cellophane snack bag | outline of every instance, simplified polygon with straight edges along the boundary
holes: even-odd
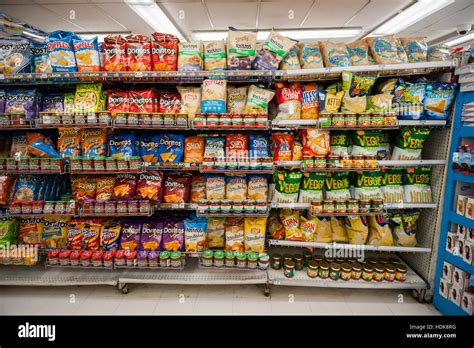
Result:
[[[58,93],[54,94],[47,94],[42,96],[41,111],[46,112],[64,112],[64,94]]]
[[[368,56],[369,56],[369,47],[366,39],[362,39],[353,42],[349,44],[347,44],[347,48],[351,62],[352,65],[366,65],[370,64]]]
[[[268,144],[268,138],[266,135],[256,134],[249,134],[248,137],[249,153],[249,157],[252,159],[260,159],[269,157]]]
[[[333,242],[343,243],[347,243],[349,241],[345,225],[345,221],[344,217],[331,217],[330,220],[331,229],[332,233],[332,238]]]
[[[31,48],[32,60],[34,68],[33,67],[33,72],[38,73],[51,73],[52,71],[51,62],[49,57],[48,48],[48,44],[44,43],[32,42],[31,44]]]
[[[178,53],[178,47],[179,39],[175,36],[170,34],[160,33],[153,33],[152,35],[153,39],[152,44],[152,51],[153,71],[177,71]]]
[[[208,222],[206,218],[193,217],[195,218],[185,219],[184,222],[185,246],[185,252],[201,252],[204,250],[206,243],[207,228]]]
[[[201,87],[190,87],[178,86],[177,89],[180,95],[181,101],[181,107],[179,113],[187,114],[189,120],[194,119],[195,115],[200,112],[201,108]]]
[[[246,176],[226,176],[226,199],[233,201],[244,201],[247,197],[247,180]]]
[[[44,158],[59,157],[58,153],[55,149],[50,140],[43,135],[39,133],[27,132],[28,146],[28,152],[30,157],[37,158]]]
[[[301,185],[299,196],[299,203],[310,203],[314,201],[321,200],[323,199],[323,189],[326,177],[325,172],[308,172],[303,174],[303,179]]]
[[[234,114],[240,114],[244,113],[246,103],[248,87],[246,86],[241,87],[227,86],[227,113]]]
[[[126,55],[127,63],[126,61],[127,70],[132,71],[153,71],[152,54],[151,52],[152,48],[151,39],[147,36],[136,34],[131,34],[126,37],[127,42],[127,46]]]
[[[155,111],[154,103],[155,95],[155,91],[152,89],[146,89],[142,90],[129,90],[128,93],[129,108],[128,112],[139,113],[151,113]]]
[[[280,220],[285,230],[285,240],[296,240],[303,241],[303,235],[300,228],[300,212],[297,210],[285,209],[281,209],[279,214]]]
[[[242,158],[248,158],[249,156],[248,147],[249,149],[248,143],[248,139],[247,135],[243,134],[226,134],[226,158],[229,159],[234,159],[234,160]]]
[[[303,129],[302,132],[303,156],[307,157],[328,155],[330,152],[330,135],[329,131],[316,129]]]
[[[368,171],[357,173],[355,174],[354,189],[354,198],[361,200],[382,200],[383,198],[381,187],[383,183],[383,172],[375,170],[373,171]]]
[[[197,203],[201,200],[205,200],[206,198],[206,180],[204,175],[200,174],[201,175],[193,175],[191,181],[191,194],[190,203]]]
[[[172,219],[170,220],[165,220],[164,224],[162,241],[163,245],[163,249],[167,251],[184,251],[184,237],[185,239],[184,222],[179,219]]]
[[[202,136],[188,136],[185,138],[184,149],[184,162],[191,163],[202,163],[204,158],[205,138]]]
[[[386,168],[384,172],[382,190],[383,198],[384,202],[389,203],[404,203],[403,176],[403,170],[398,168]]]
[[[70,220],[67,230],[67,241],[66,248],[70,250],[82,250],[83,240],[83,234],[82,234],[86,220],[78,218],[74,218]]]
[[[381,131],[379,135],[379,146],[377,149],[377,160],[389,160],[391,157],[391,153],[390,136],[388,132],[386,131]]]
[[[409,247],[413,247],[417,245],[416,234],[416,225],[419,218],[420,212],[416,211],[406,211],[408,212],[398,213],[394,214],[391,218],[391,222],[393,223],[392,233],[394,242],[394,245],[399,246]]]
[[[117,112],[130,112],[130,99],[128,91],[108,90],[107,93],[107,110],[111,112],[113,117]]]
[[[332,231],[330,221],[331,217],[319,216],[314,219],[318,220],[316,222],[316,230],[314,236],[314,242],[324,243],[328,243],[332,242]]]
[[[343,43],[338,43],[327,41],[320,41],[319,43],[323,57],[325,67],[340,67],[351,66],[351,61],[347,49],[346,45]]]
[[[119,242],[122,229],[122,225],[121,225],[119,220],[113,219],[114,220],[109,220],[103,224],[102,224],[100,232],[100,250],[106,251],[117,250],[119,247]]]
[[[293,134],[285,133],[275,133],[272,135],[273,143],[273,161],[292,161],[292,150],[294,138]]]
[[[161,202],[163,190],[163,172],[148,172],[139,174],[138,178],[137,189],[137,197],[140,199],[149,200],[153,202]]]
[[[10,175],[0,175],[0,204],[4,205],[7,204],[8,200],[9,200],[10,192],[14,182],[14,177]]]
[[[426,37],[416,36],[418,37],[400,38],[401,43],[407,54],[410,63],[425,62],[427,61],[427,57],[428,45],[426,41]]]
[[[98,129],[81,129],[81,136],[82,156],[86,158],[91,158],[102,157],[107,155],[107,129],[96,128]]]
[[[102,83],[92,83],[90,84],[83,84],[77,85],[75,94],[74,103],[74,111],[81,112],[97,112],[99,109],[99,102],[100,96],[102,89]]]
[[[430,132],[430,128],[422,128],[409,127],[401,129],[396,139],[394,148],[392,154],[392,160],[416,160],[421,159],[421,155],[424,143]]]
[[[97,185],[96,180],[91,177],[82,175],[78,177],[76,191],[76,195],[75,200],[79,202],[81,202],[87,200],[94,200],[96,196],[96,189]]]
[[[273,201],[279,203],[295,203],[298,201],[298,197],[302,175],[302,173],[298,171],[289,171],[277,170],[274,175],[275,191],[273,197]]]
[[[451,51],[450,47],[444,44],[436,44],[428,47],[427,56],[427,60],[430,61],[446,61],[450,59]]]
[[[227,45],[227,65],[229,70],[250,70],[256,54],[256,48],[257,34],[254,32],[249,32],[239,31],[229,27],[229,31]]]
[[[77,65],[77,70],[80,72],[93,72],[100,71],[101,67],[100,62],[98,46],[98,37],[95,37],[91,39],[77,39],[73,38],[72,42],[73,44],[74,52]]]
[[[181,110],[181,95],[178,93],[161,93],[160,95],[158,112],[163,113],[171,113],[175,114],[180,112]]]
[[[42,247],[48,249],[52,249],[65,248],[67,243],[67,227],[69,223],[70,218],[58,217],[44,217],[43,220],[42,240],[41,243]],[[83,239],[84,241],[84,234]]]
[[[225,152],[226,138],[222,137],[207,137],[206,140],[205,150],[204,154],[204,158],[218,159],[223,160],[226,156]]]
[[[351,198],[349,187],[349,172],[334,172],[332,173],[327,173],[326,176],[325,186],[326,190],[326,199],[331,200],[346,200]]]
[[[160,250],[162,237],[163,235],[164,225],[163,221],[155,219],[148,219],[143,222],[141,230],[140,239],[140,243],[138,249],[148,251],[156,251]]]
[[[225,229],[225,240],[226,238],[225,249],[226,251],[231,250],[235,252],[240,252],[244,251],[244,218],[239,218],[234,217],[230,218],[227,218],[224,225]]]
[[[267,217],[248,217],[244,219],[244,252],[256,252],[260,253],[264,251],[265,247],[265,241],[266,225]]]
[[[28,157],[28,140],[25,132],[15,132],[11,134],[11,146],[8,155],[4,157]]]
[[[315,232],[316,234],[317,222],[318,222],[316,218],[308,219],[301,215],[301,219],[300,228],[303,238],[304,241],[311,242],[314,240]]]
[[[426,91],[426,83],[421,82],[415,83],[409,83],[399,79],[395,85],[394,94],[394,106],[393,110],[396,112],[399,119],[416,120],[422,119],[423,115],[423,107]]]
[[[163,196],[163,203],[185,203],[189,202],[190,189],[191,181],[191,177],[188,175],[169,174],[165,177]]]
[[[201,113],[225,113],[227,109],[226,104],[227,97],[226,95],[227,81],[219,79],[208,79],[203,82],[202,86],[202,90]]]
[[[421,168],[408,168],[404,170],[403,183],[404,192],[405,198],[405,202],[414,203],[432,203],[433,201],[431,189],[431,168],[419,167]]]
[[[279,212],[275,210],[271,210],[267,222],[267,230],[269,233],[272,239],[277,240],[283,240],[285,237],[285,231],[284,227],[280,221]]]
[[[393,64],[402,63],[398,55],[397,46],[397,40],[392,34],[387,36],[375,37],[371,37],[367,38],[372,56],[377,64]]]
[[[244,114],[253,114],[264,115],[268,114],[268,106],[270,102],[275,94],[275,92],[258,87],[252,84],[249,88],[246,102],[244,110]]]
[[[109,134],[108,140],[109,152],[110,157],[130,159],[128,158],[139,155],[138,147],[139,143],[137,137],[134,133],[128,132],[119,132],[115,133]]]
[[[159,152],[160,143],[161,135],[146,134],[142,134],[140,140],[140,156],[143,162],[154,163],[158,162],[160,157]]]
[[[390,220],[383,216],[368,216],[369,229],[369,233],[367,243],[368,245],[389,246],[393,246],[394,244],[392,233],[390,226]]]
[[[310,83],[302,86],[302,91],[301,114],[301,119],[319,119],[319,112],[320,102],[319,98],[318,85]]]
[[[184,148],[185,136],[182,134],[161,134],[159,137],[159,146],[157,150],[158,152],[158,161],[161,163],[177,163],[183,161],[184,153]]]
[[[41,102],[41,96],[36,90],[32,89],[6,89],[5,113],[24,113],[27,119],[37,119],[39,115],[38,113],[40,109],[39,106]]]
[[[140,239],[140,235],[142,226],[140,221],[138,220],[128,218],[124,218],[120,220],[121,232],[119,245],[119,249],[126,250],[137,250],[139,245]]]
[[[135,175],[127,174],[118,174],[115,179],[113,191],[112,199],[117,200],[129,200],[135,198],[137,194],[137,179]]]
[[[351,215],[345,217],[345,222],[348,239],[350,244],[364,245],[367,241],[369,232],[368,225],[367,216],[349,216]]]
[[[202,41],[193,41],[189,42],[183,42],[178,44],[178,71],[199,71],[203,70],[203,45]]]
[[[73,39],[81,39],[72,32],[63,31],[59,30],[53,32],[48,35],[47,40],[49,56],[53,73],[54,72],[76,72],[77,70],[76,61],[73,46]]]
[[[275,82],[276,94],[276,99],[278,107],[278,113],[275,119],[301,119],[301,113],[302,93],[303,93],[301,84],[297,82],[293,82],[288,85],[282,82]]]
[[[100,235],[101,227],[103,222],[99,219],[89,219],[84,222],[82,233],[82,249],[85,250],[95,251],[99,250],[100,246]]]
[[[281,61],[287,56],[291,49],[295,46],[297,42],[285,37],[280,34],[276,32],[272,31],[261,49],[257,49],[256,56],[251,66],[256,70],[277,70]]]
[[[330,134],[330,151],[331,155],[346,156],[348,156],[350,152],[349,149],[351,138],[350,140],[350,135],[345,131],[331,131]]]
[[[268,198],[268,178],[263,175],[248,175],[247,192],[247,197],[249,200],[262,201],[267,202]]]
[[[322,55],[319,43],[298,43],[299,50],[298,51],[299,60],[302,69],[307,69],[320,68],[324,67]]]
[[[425,98],[423,104],[424,114],[425,118],[429,119],[438,120],[446,120],[449,118],[449,114],[456,95],[457,89],[457,84],[455,83],[432,82],[426,85],[426,91]]]
[[[208,220],[208,232],[206,242],[207,240],[207,248],[212,249],[224,249],[225,245],[225,224],[226,218],[222,217],[209,217]]]
[[[112,72],[127,71],[127,42],[125,38],[120,35],[109,35],[104,38],[104,46],[103,67],[106,72]]]
[[[289,52],[288,54],[283,60],[280,64],[279,70],[290,70],[301,69],[300,60],[299,62],[298,53],[298,48],[296,44]]]
[[[96,195],[95,199],[98,200],[109,200],[112,198],[115,179],[113,176],[102,175],[104,176],[97,176],[96,179]]]
[[[370,156],[376,156],[380,143],[380,131],[374,130],[358,131],[353,132],[352,139],[352,146],[351,155],[353,156],[357,155]]]
[[[204,64],[205,70],[225,70],[227,65],[227,61],[226,48],[224,40],[218,40],[214,41],[209,41],[204,44]]]
[[[224,200],[226,195],[226,185],[225,176],[220,174],[205,174],[206,184],[206,199],[211,201],[220,200]]]
[[[396,40],[397,52],[398,57],[401,63],[408,63],[408,57],[406,52],[402,44],[400,39],[397,38]]]
[[[44,224],[44,217],[21,217],[18,218],[19,224],[18,237],[18,241],[20,244],[35,245],[40,245],[42,240],[42,236]]]

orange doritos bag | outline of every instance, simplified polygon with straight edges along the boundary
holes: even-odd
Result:
[[[204,137],[200,136],[189,136],[185,138],[184,158],[184,162],[193,163],[202,163],[203,161],[204,153],[205,141]]]

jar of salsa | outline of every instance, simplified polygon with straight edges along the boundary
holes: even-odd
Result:
[[[367,113],[362,113],[358,115],[357,125],[358,127],[363,128],[370,127],[372,122],[371,121],[371,114]]]
[[[314,168],[326,168],[326,156],[315,156],[314,159]]]
[[[378,165],[377,164],[377,157],[374,155],[369,155],[364,157],[364,163],[363,167],[366,169],[377,169]]]
[[[247,266],[247,254],[244,252],[240,252],[236,254],[236,263],[238,268],[246,268]]]
[[[384,204],[383,200],[377,199],[376,200],[372,200],[371,203],[372,212],[377,213],[382,213],[384,208]]]
[[[381,264],[378,263],[374,265],[374,272],[373,279],[377,281],[381,281],[384,279],[385,267]]]
[[[334,201],[330,200],[324,200],[323,203],[323,213],[328,213],[326,214],[334,213],[335,210]]]
[[[358,200],[354,199],[349,199],[347,202],[347,213],[358,213],[359,211],[359,205]]]
[[[311,202],[311,213],[314,214],[318,214],[322,213],[323,209],[323,205],[322,201],[318,200],[319,201],[315,201]]]
[[[335,212],[338,213],[346,213],[347,207],[346,201],[344,200],[336,200],[335,203]]]
[[[373,279],[374,273],[374,268],[372,265],[368,264],[367,264],[363,266],[362,275],[362,279],[366,281],[370,281]]]
[[[385,280],[390,282],[394,281],[395,277],[396,268],[395,267],[393,264],[386,264],[385,268],[384,277]]]
[[[384,115],[380,113],[375,113],[371,115],[370,126],[373,127],[377,127],[377,128],[385,126],[384,125]]]
[[[332,280],[337,280],[340,278],[341,268],[340,264],[335,262],[334,262],[330,264],[330,271],[329,275]]]
[[[120,267],[126,266],[125,265],[125,250],[117,250],[116,252],[115,250],[114,258],[115,262],[115,266]]]
[[[281,256],[278,254],[273,254],[271,257],[271,268],[277,270],[281,269]]]
[[[69,250],[61,250],[59,253],[58,257],[59,259],[59,264],[62,266],[68,266],[70,263],[70,255],[71,251]]]
[[[357,125],[357,115],[354,113],[348,113],[346,114],[345,115],[345,121],[344,123],[345,127],[356,127]]]
[[[252,269],[256,269],[257,267],[258,257],[258,253],[254,252],[251,252],[247,254],[247,268]]]
[[[329,276],[329,263],[325,261],[321,261],[320,263],[319,261],[319,270],[318,274],[321,279],[327,279]]]
[[[235,256],[233,251],[231,250],[230,250],[225,253],[225,260],[224,258],[225,266],[228,267],[234,267],[235,265]]]
[[[213,264],[213,251],[211,250],[205,250],[202,254],[201,261],[202,259],[202,265],[206,267],[211,267]]]
[[[340,157],[336,155],[332,155],[328,156],[327,164],[327,168],[335,169],[340,167],[341,165],[340,161]]]
[[[352,162],[352,158],[349,156],[343,156],[340,161],[342,169],[343,168],[348,169],[352,168],[353,163]]]
[[[303,269],[303,263],[304,257],[301,255],[296,255],[294,258],[294,260],[295,270],[299,270],[298,271]]]
[[[340,278],[345,281],[347,281],[351,279],[352,273],[352,266],[348,263],[342,263],[341,265],[341,269]]]
[[[287,278],[291,278],[294,277],[295,273],[295,263],[292,261],[285,261],[284,266],[284,274]]]
[[[268,254],[264,253],[261,253],[258,258],[258,268],[262,270],[266,270],[267,269],[269,264],[269,259],[270,261]]]
[[[358,169],[360,168],[364,168],[364,156],[362,155],[353,155],[352,158],[352,168]]]
[[[385,112],[384,117],[384,126],[390,127],[393,126],[397,126],[397,113],[395,112]]]
[[[358,280],[361,278],[362,272],[362,268],[360,264],[356,262],[355,262],[351,264],[352,268],[351,277],[353,280]]]
[[[315,166],[315,159],[314,161],[313,157],[303,157],[302,162],[304,168],[307,169],[313,169]],[[322,157],[324,156],[320,156],[318,157]]]
[[[360,200],[359,203],[359,212],[362,213],[370,213],[371,207],[370,201],[366,200]]]
[[[319,265],[317,261],[312,260],[310,261],[309,262],[307,268],[307,273],[308,277],[312,278],[316,278],[318,275],[318,271]]]
[[[334,113],[332,116],[332,126],[335,127],[344,127],[345,125],[345,114],[341,113]]]
[[[182,266],[182,253],[179,251],[174,251],[170,253],[170,263],[171,267],[176,268],[181,268]]]
[[[168,251],[161,251],[160,254],[160,266],[161,268],[165,268],[169,267],[171,263],[170,260],[170,252]]]
[[[398,281],[406,281],[407,277],[407,267],[403,265],[397,265],[395,275],[395,279]]]
[[[303,266],[308,267],[309,261],[311,261],[312,257],[312,253],[309,251],[304,251],[303,254]]]

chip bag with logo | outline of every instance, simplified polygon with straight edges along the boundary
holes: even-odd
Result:
[[[192,218],[190,219],[185,219],[184,222],[185,246],[185,252],[203,252],[206,242],[207,228],[208,222],[206,218]]]
[[[247,86],[241,87],[227,86],[227,112],[231,114],[240,114],[244,113],[245,106],[247,97],[247,92],[248,88]]]
[[[114,133],[109,135],[108,139],[109,151],[109,156],[117,158],[126,159],[138,155],[138,143],[136,135],[132,133]]]
[[[285,231],[285,240],[296,240],[303,241],[303,235],[300,229],[300,212],[296,210],[286,209],[281,209],[280,214],[280,220],[284,227]]]
[[[47,249],[52,249],[65,248],[67,244],[67,227],[69,222],[69,218],[57,217],[44,217],[43,219],[42,242],[42,246]]]
[[[115,179],[113,176],[109,176],[103,175],[105,176],[100,176],[96,177],[96,195],[95,199],[100,201],[103,200],[109,200],[112,198]]]
[[[402,45],[406,52],[410,63],[425,62],[427,61],[427,56],[428,46],[425,37],[411,37],[409,38],[401,38],[400,40]]]
[[[119,35],[109,35],[104,38],[104,47],[103,66],[105,71],[111,72],[126,71],[127,69],[127,44],[126,39]]]
[[[267,217],[248,217],[244,219],[244,252],[255,252],[260,253],[264,251],[265,247],[265,241],[266,225]]]
[[[203,45],[202,41],[194,41],[190,42],[184,42],[178,44],[178,71],[199,71],[203,70]]]
[[[241,158],[248,158],[248,139],[247,135],[243,134],[226,134],[226,158],[235,160]]]
[[[163,201],[165,203],[185,203],[189,202],[191,178],[189,175],[170,174],[166,176],[164,184]]]
[[[94,200],[96,196],[96,189],[97,185],[96,180],[91,177],[82,175],[78,177],[78,178],[76,190],[76,195],[75,199],[76,201],[81,202],[87,200]]]
[[[224,200],[226,193],[226,185],[225,176],[220,174],[205,174],[206,184],[206,199],[211,201],[216,200]]]
[[[170,34],[160,33],[156,33],[158,32],[152,34],[153,39],[152,44],[152,49],[153,71],[177,71],[178,50],[178,46],[179,40],[176,36]]]
[[[207,199],[206,198],[206,181],[204,175],[193,175],[191,181],[191,196],[190,203],[197,203],[201,200]]]
[[[275,191],[273,197],[273,201],[279,203],[295,203],[298,201],[298,197],[302,175],[301,171],[289,171],[277,170],[274,175]]]
[[[191,163],[202,163],[204,158],[205,137],[200,136],[188,136],[185,138],[184,153],[184,162]]]
[[[70,250],[82,250],[82,246],[83,240],[82,231],[84,227],[85,221],[86,220],[80,219],[71,219],[68,226],[67,231],[67,243],[66,248]]]
[[[369,47],[366,39],[362,39],[353,42],[347,45],[347,48],[352,65],[366,65],[370,64],[368,57],[369,55]]]
[[[155,202],[161,202],[163,187],[163,174],[160,172],[148,172],[146,173],[141,173],[138,178],[137,189],[137,194],[139,199],[143,199],[148,200]]]
[[[35,245],[40,245],[41,243],[44,224],[44,217],[25,217],[27,218],[19,217],[19,223],[18,240],[20,244]]]
[[[316,129],[305,129],[300,133],[302,134],[303,154],[304,157],[323,156],[327,156],[330,152],[330,135],[329,131],[322,130]]]
[[[325,186],[326,190],[326,199],[331,200],[346,200],[351,198],[349,187],[349,172],[335,172],[333,173],[327,173],[326,176]]]
[[[113,116],[114,115],[119,112],[130,112],[130,102],[129,91],[108,90],[107,93],[107,110],[111,112]]]
[[[127,200],[132,199],[136,197],[137,189],[137,181],[135,175],[127,174],[118,174],[116,178],[114,183],[112,199],[117,200]]]
[[[72,39],[75,57],[77,64],[77,70],[80,72],[91,72],[100,71],[100,62],[98,46],[98,36],[91,39]]]
[[[273,161],[292,161],[292,150],[294,139],[293,134],[285,133],[275,133],[272,135],[273,143]]]
[[[206,142],[204,154],[204,158],[217,159],[223,160],[226,156],[225,157],[226,138],[220,137],[207,137]]]
[[[319,43],[323,57],[325,67],[339,67],[352,66],[351,61],[347,49],[346,45],[343,43],[339,43],[327,41],[321,41]]]
[[[92,219],[86,221],[82,230],[82,249],[85,250],[95,251],[99,250],[100,246],[100,234],[102,223],[102,221],[98,219]]]
[[[76,87],[76,91],[74,101],[74,110],[80,112],[97,112],[99,108],[99,101],[102,88],[102,83],[92,83],[90,84],[81,84]]]
[[[275,82],[276,92],[276,99],[278,106],[278,113],[275,119],[297,119],[301,118],[302,89],[301,85],[297,82],[293,82],[286,86],[286,84],[281,82]]]
[[[225,246],[225,224],[226,218],[222,217],[209,217],[208,220],[207,248],[211,249],[215,248],[219,249],[223,249]]]
[[[158,112],[163,113],[179,113],[181,110],[181,95],[178,93],[161,93],[159,103],[159,107]]]
[[[101,157],[106,156],[107,152],[107,129],[95,128],[97,129],[82,129],[81,134],[82,157],[89,158]]]
[[[172,163],[183,162],[184,148],[185,136],[182,134],[161,134],[159,137],[158,158],[159,163]]]
[[[73,46],[73,39],[81,39],[72,32],[62,31],[58,30],[53,32],[48,35],[47,40],[49,56],[53,73],[54,72],[76,72],[77,70],[76,61]]]
[[[454,102],[457,90],[457,84],[455,83],[432,82],[426,85],[426,91],[425,98],[423,104],[424,111],[424,115],[427,119],[440,120],[447,120],[449,116],[453,102]]]
[[[248,93],[244,111],[245,114],[253,114],[264,115],[268,114],[268,106],[270,102],[275,94],[275,92],[258,87],[254,85],[251,85],[248,90]]]
[[[315,84],[307,84],[303,86],[302,98],[301,111],[301,119],[319,119],[319,108],[320,102],[319,97],[318,86]]]
[[[59,157],[58,153],[51,144],[50,140],[43,135],[39,133],[27,132],[28,145],[28,152],[31,157],[44,158]]]
[[[59,128],[58,131],[59,134],[58,139],[58,150],[61,157],[66,158],[70,158],[79,157],[82,155],[81,130],[78,128]]]
[[[48,44],[44,43],[32,42],[31,47],[31,53],[33,57],[33,63],[34,67],[33,72],[38,73],[51,73],[52,71],[51,62],[49,57],[48,48]]]
[[[156,251],[160,249],[163,234],[164,226],[164,222],[159,220],[153,219],[149,219],[143,222],[140,236],[140,241],[138,249],[141,250],[152,251]]]
[[[317,172],[308,172],[303,174],[303,178],[299,195],[299,203],[310,203],[314,201],[323,200],[323,189],[326,177],[325,173]]]
[[[244,218],[227,218],[224,225],[225,227],[225,240],[226,238],[225,249],[226,251],[231,250],[235,252],[244,252]]]
[[[184,241],[185,235],[184,226],[184,222],[180,220],[172,219],[174,220],[169,220],[164,222],[163,235],[162,241],[163,245],[163,249],[167,251],[184,251]]]
[[[244,201],[247,197],[247,180],[245,176],[226,176],[226,199],[233,201]]]
[[[122,227],[119,220],[110,220],[101,226],[100,235],[100,249],[106,251],[117,250],[119,245],[120,236],[122,229]]]
[[[392,35],[387,35],[389,36],[371,37],[367,38],[371,53],[374,60],[377,64],[393,64],[402,63],[398,55],[397,44],[397,39]]]
[[[135,113],[151,113],[155,111],[154,101],[155,97],[155,91],[152,89],[147,89],[143,90],[132,90],[128,91],[129,105],[129,111]]]
[[[120,219],[120,223],[122,231],[120,236],[119,249],[126,250],[137,250],[139,245],[140,240],[141,226],[142,228],[140,221],[132,219]]]
[[[131,34],[126,37],[127,43],[127,48],[126,52],[127,62],[126,64],[129,71],[152,71],[152,61],[151,46],[152,48],[151,39],[148,37],[143,35]]]
[[[306,69],[321,68],[323,67],[323,60],[321,51],[319,43],[299,43],[299,59],[302,69]]]

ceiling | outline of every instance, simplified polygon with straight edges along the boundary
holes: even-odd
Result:
[[[273,27],[289,29],[304,28],[345,27],[360,27],[363,31],[363,36],[379,25],[416,0],[234,0],[155,0],[188,40],[192,38],[192,31],[226,30],[229,25],[242,29],[268,29]],[[80,33],[115,32],[152,34],[153,29],[147,24],[121,0],[0,0],[0,10],[39,29],[49,32],[59,29],[73,31]],[[424,35],[431,41],[441,37],[456,35],[456,25],[472,23],[474,18],[474,0],[456,0],[454,3],[416,23],[398,34],[399,36]],[[350,38],[345,41],[351,41],[357,38]]]

